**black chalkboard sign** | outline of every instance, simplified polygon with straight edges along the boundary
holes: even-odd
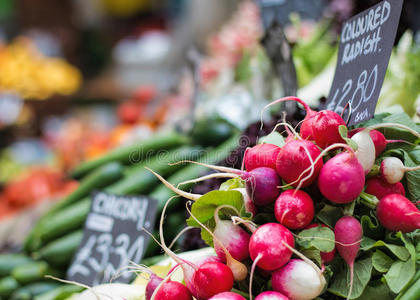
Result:
[[[289,17],[290,13],[297,13],[303,19],[309,19],[318,20],[322,15],[324,8],[326,5],[326,0],[256,0],[260,8],[264,28],[269,28],[274,21],[278,22],[279,24],[284,25],[290,22]]]
[[[118,196],[102,192],[98,192],[93,195],[91,207],[85,225],[83,239],[67,273],[67,279],[91,286],[103,283],[108,283],[116,273],[129,264],[130,261],[138,263],[142,258],[149,240],[149,235],[142,229],[144,228],[150,232],[153,229],[157,207],[157,201],[144,196]],[[115,281],[129,283],[133,277],[133,272],[124,272]]]
[[[373,117],[379,95],[381,89],[396,35],[403,2],[402,0],[385,0],[345,22],[342,29],[335,75],[326,105],[327,109],[335,111],[340,114],[344,113],[344,120],[349,118],[348,125],[353,125],[369,119]]]

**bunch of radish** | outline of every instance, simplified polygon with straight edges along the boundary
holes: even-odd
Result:
[[[408,167],[391,151],[385,151],[390,143],[394,146],[400,144],[420,149],[409,141],[387,139],[380,130],[391,128],[402,130],[415,138],[420,138],[420,133],[410,127],[397,123],[384,122],[349,131],[342,117],[336,113],[328,110],[315,112],[303,101],[295,97],[287,97],[275,101],[269,105],[291,100],[302,104],[307,113],[300,125],[299,134],[289,124],[281,123],[287,129],[288,137],[277,144],[259,144],[247,150],[243,156],[243,170],[192,162],[219,171],[184,183],[201,181],[216,177],[230,178],[240,185],[214,193],[199,195],[183,191],[154,173],[166,186],[192,202],[192,209],[186,208],[190,214],[189,225],[200,227],[204,238],[214,249],[217,256],[203,263],[189,262],[181,259],[166,246],[161,235],[162,247],[183,269],[186,286],[180,289],[179,295],[164,299],[189,299],[184,290],[197,299],[260,299],[288,299],[297,300],[314,299],[326,293],[354,299],[362,294],[359,288],[353,293],[355,263],[358,258],[372,255],[363,244],[364,236],[361,214],[368,214],[379,221],[382,232],[394,232],[409,233],[420,229],[420,213],[414,200],[406,198],[405,173],[420,170],[419,166]],[[331,286],[334,282],[334,265],[347,264],[346,294],[336,292]],[[169,279],[152,278],[153,294],[149,299],[159,299],[159,288],[166,292],[165,286],[172,284],[171,291],[178,289]],[[325,217],[326,207],[337,212],[329,219]],[[165,209],[160,222],[162,236]]]

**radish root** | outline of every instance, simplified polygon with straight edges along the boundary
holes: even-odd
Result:
[[[253,300],[252,288],[253,280],[253,276],[255,272],[255,269],[259,260],[263,257],[261,256],[263,255],[259,254],[258,255],[253,262],[250,273],[249,290],[249,296],[250,300]]]
[[[190,193],[183,191],[177,188],[167,181],[160,175],[155,172],[154,171],[147,167],[144,168],[146,169],[156,176],[163,184],[177,194],[185,198],[195,201],[199,199],[202,195]]]

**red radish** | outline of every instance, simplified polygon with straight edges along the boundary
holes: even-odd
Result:
[[[377,206],[377,215],[378,219],[382,226],[392,231],[411,232],[415,230],[420,228],[420,212],[414,204],[410,200],[403,196],[399,194],[391,194],[387,195],[380,200]]]
[[[257,209],[254,203],[251,198],[248,194],[246,190],[246,188],[237,188],[231,190],[236,190],[240,192],[243,196],[245,207],[246,212],[252,213],[252,214],[254,217],[257,213]]]
[[[159,226],[160,240],[162,249],[176,262],[182,267],[184,275],[184,280],[188,289],[194,297],[200,300],[204,300],[210,298],[210,297],[219,293],[232,290],[234,278],[231,269],[223,263],[211,261],[206,262],[198,266],[197,265],[180,258],[172,251],[166,245],[163,234],[163,226],[166,209],[173,197],[165,203],[162,213]],[[154,292],[154,296],[157,293],[158,289]]]
[[[322,160],[318,160],[314,165],[313,171],[301,174],[310,167],[312,163],[320,154],[320,150],[312,142],[305,140],[292,140],[281,148],[277,158],[276,170],[279,176],[285,181],[295,187],[299,186],[304,187],[311,185],[316,179],[323,165]],[[302,179],[302,175],[307,175],[306,177]]]
[[[321,252],[320,255],[323,263],[327,263],[331,262],[334,258],[336,251],[335,247],[332,251],[328,252]],[[328,228],[329,227],[324,224],[323,224],[313,223],[315,224],[311,224],[304,229],[307,229],[314,228],[318,226],[320,226]]]
[[[249,249],[250,257],[259,268],[266,270],[271,271],[279,268],[288,262],[292,254],[292,252],[282,243],[284,242],[294,248],[294,241],[292,233],[287,228],[280,224],[274,223],[267,223],[259,227],[252,235],[249,244]]]
[[[362,227],[357,219],[351,216],[344,216],[339,219],[335,225],[334,230],[336,244],[336,248],[340,256],[342,257],[349,267],[350,271],[350,281],[349,292],[347,298],[348,299],[351,297],[352,289],[353,288],[354,262],[357,255],[360,247],[360,243],[363,235]]]
[[[152,274],[151,273],[150,278],[146,286],[145,293],[146,300],[150,300],[153,294],[153,293],[163,280],[164,279],[154,274]]]
[[[420,170],[420,165],[415,167],[405,167],[402,161],[399,159],[395,157],[387,157],[381,162],[380,171],[380,172],[385,181],[390,184],[394,184],[402,180],[405,172]]]
[[[180,283],[176,281],[169,281],[164,283],[159,287],[157,287],[157,291],[154,297],[149,299],[153,300],[151,299],[158,300],[191,300],[193,299],[190,292],[187,288],[187,287]],[[148,299],[147,297],[146,295],[146,299]]]
[[[369,178],[366,182],[366,187],[365,192],[372,195],[376,196],[379,200],[383,198],[385,196],[391,194],[400,194],[404,196],[405,196],[405,191],[404,187],[401,182],[398,182],[394,184],[390,184],[384,180],[383,179],[383,178],[379,176],[375,176],[371,178]]]
[[[274,169],[276,168],[276,162],[277,156],[281,148],[273,144],[259,144],[255,146],[246,150],[244,157],[245,168],[248,172],[256,168],[261,167],[266,167]]]
[[[210,298],[209,300],[245,300],[245,298],[240,295],[237,294],[232,292],[224,292],[219,294],[218,294]]]
[[[365,176],[363,168],[356,157],[352,148],[345,144],[338,144],[328,147],[330,148],[340,146],[348,150],[350,152],[341,152],[330,159],[325,163],[320,172],[318,179],[318,187],[323,196],[332,202],[342,204],[351,202],[357,198],[364,188]],[[324,153],[328,148],[323,151]]]
[[[286,265],[273,272],[272,279],[272,286],[274,290],[283,294],[291,300],[306,300],[313,299],[320,295],[324,288],[326,283],[325,279],[318,267],[314,268],[313,264],[301,259],[291,259]]]
[[[176,164],[187,162],[193,163],[217,170],[228,173],[217,173],[208,175],[197,179],[186,181],[180,184],[197,182],[205,179],[221,177],[231,177],[240,176],[246,183],[246,188],[248,195],[250,195],[255,205],[260,206],[267,205],[275,201],[280,192],[278,187],[281,183],[280,179],[277,174],[276,171],[271,168],[264,167],[260,167],[247,172],[231,168],[211,165],[187,160],[178,162]]]
[[[292,190],[287,190],[280,194],[275,203],[274,210],[277,221],[281,224],[291,229],[301,229],[307,226],[312,220],[314,216],[314,206],[313,202],[311,198],[306,192],[300,190],[290,189]]]
[[[296,101],[302,105],[307,113],[301,125],[300,131],[300,135],[305,139],[314,140],[319,147],[324,148],[330,145],[335,143],[339,143],[343,142],[343,140],[339,133],[338,128],[341,125],[345,125],[345,123],[341,116],[334,112],[333,111],[325,110],[318,112],[313,111],[304,101],[296,97],[285,97],[276,100],[266,106],[264,109],[274,104],[290,100]]]
[[[282,294],[278,292],[272,291],[265,291],[257,296],[255,299],[256,300],[289,300],[289,298]]]
[[[225,264],[214,262],[208,262],[201,265],[198,270],[195,271],[194,276],[194,284],[196,292],[195,295],[196,298],[202,300],[208,299],[215,295],[225,291],[229,291],[232,289],[234,280],[232,272]]]
[[[226,207],[230,207],[226,205],[227,206],[220,206],[216,209],[214,213],[214,217],[216,225],[213,233],[216,237],[227,250],[233,258],[239,261],[242,261],[249,257],[249,252],[248,247],[250,236],[246,231],[239,226],[233,224],[232,221],[220,220],[218,213],[220,209]],[[225,252],[219,243],[215,243],[214,248],[218,257],[224,262],[226,262],[226,257]]]
[[[215,233],[214,233],[203,224],[192,214],[187,205],[186,208],[188,212],[195,221],[205,230],[213,237],[213,241],[216,246],[215,250],[218,252],[218,256],[222,251],[227,265],[230,269],[233,275],[233,278],[237,281],[241,281],[245,279],[248,272],[246,266],[233,257],[222,241],[219,240]],[[249,245],[249,236],[241,227],[240,229],[244,232],[240,232],[236,237],[237,245],[233,245],[226,239],[226,235],[222,237],[226,244],[234,250],[236,255],[241,257],[248,256],[248,253],[245,248]],[[233,233],[236,233],[237,228],[232,229],[233,228],[225,224],[219,223],[218,226],[222,226],[222,229],[218,229],[217,232],[219,234],[227,234],[231,239]],[[220,221],[218,217],[218,208],[215,211],[215,216],[216,222]],[[230,229],[236,231],[229,232],[223,231]],[[235,210],[237,209],[231,207]],[[233,227],[236,226],[232,224]]]

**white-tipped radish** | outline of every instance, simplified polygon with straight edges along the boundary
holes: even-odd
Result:
[[[278,270],[274,271],[272,277],[272,285],[274,290],[283,294],[292,300],[308,300],[313,299],[320,295],[324,288],[326,283],[324,277],[320,271],[315,269],[311,264],[301,259],[291,259],[287,264]]]
[[[222,244],[233,258],[239,261],[242,261],[249,257],[249,250],[248,248],[250,236],[247,232],[238,225],[234,225],[232,221],[224,220],[220,220],[218,213],[223,207],[230,208],[230,206],[223,205],[218,207],[214,213],[215,224],[216,222],[215,228],[213,232],[214,235],[220,243],[216,242],[214,245],[214,248],[218,257],[223,261],[226,262],[226,257],[225,250],[219,245]]]
[[[274,291],[265,291],[257,296],[255,299],[256,300],[289,300],[289,298],[282,294],[278,292]]]
[[[213,237],[213,240],[217,247],[215,247],[216,253],[222,251],[226,260],[226,264],[231,270],[235,281],[241,281],[245,279],[248,272],[246,266],[242,263],[234,258],[232,256],[224,244],[220,241],[216,235],[196,218],[192,213],[187,206],[187,210],[191,216],[197,223]],[[239,251],[235,254],[242,255],[246,255],[247,253],[244,254],[243,247],[244,245],[248,246],[249,235],[242,229],[232,224],[234,230],[240,229],[244,232],[239,232],[238,239],[240,239],[241,244],[238,250],[234,245],[228,244],[236,249],[235,250]],[[217,216],[216,223],[218,219],[218,209],[215,212],[215,217]],[[218,226],[227,226],[227,224],[219,223]],[[221,234],[220,230],[226,229],[228,227],[225,227],[217,231]],[[221,220],[218,221],[221,222]]]
[[[390,184],[394,184],[401,181],[403,179],[405,172],[420,170],[420,166],[412,167],[406,167],[401,160],[395,157],[387,157],[381,162],[380,171],[380,172],[385,181]]]
[[[222,263],[215,261],[209,261],[197,266],[197,265],[182,259],[166,246],[163,233],[163,224],[166,210],[170,202],[175,197],[171,197],[165,204],[163,208],[159,226],[160,241],[162,249],[176,262],[182,267],[185,282],[188,289],[195,298],[199,300],[205,300],[219,293],[232,290],[234,279],[232,271],[229,267]]]
[[[358,148],[355,153],[357,158],[359,162],[362,166],[365,173],[365,175],[369,173],[373,166],[376,158],[375,151],[375,146],[371,137],[368,131],[363,130],[350,137],[357,144]]]

